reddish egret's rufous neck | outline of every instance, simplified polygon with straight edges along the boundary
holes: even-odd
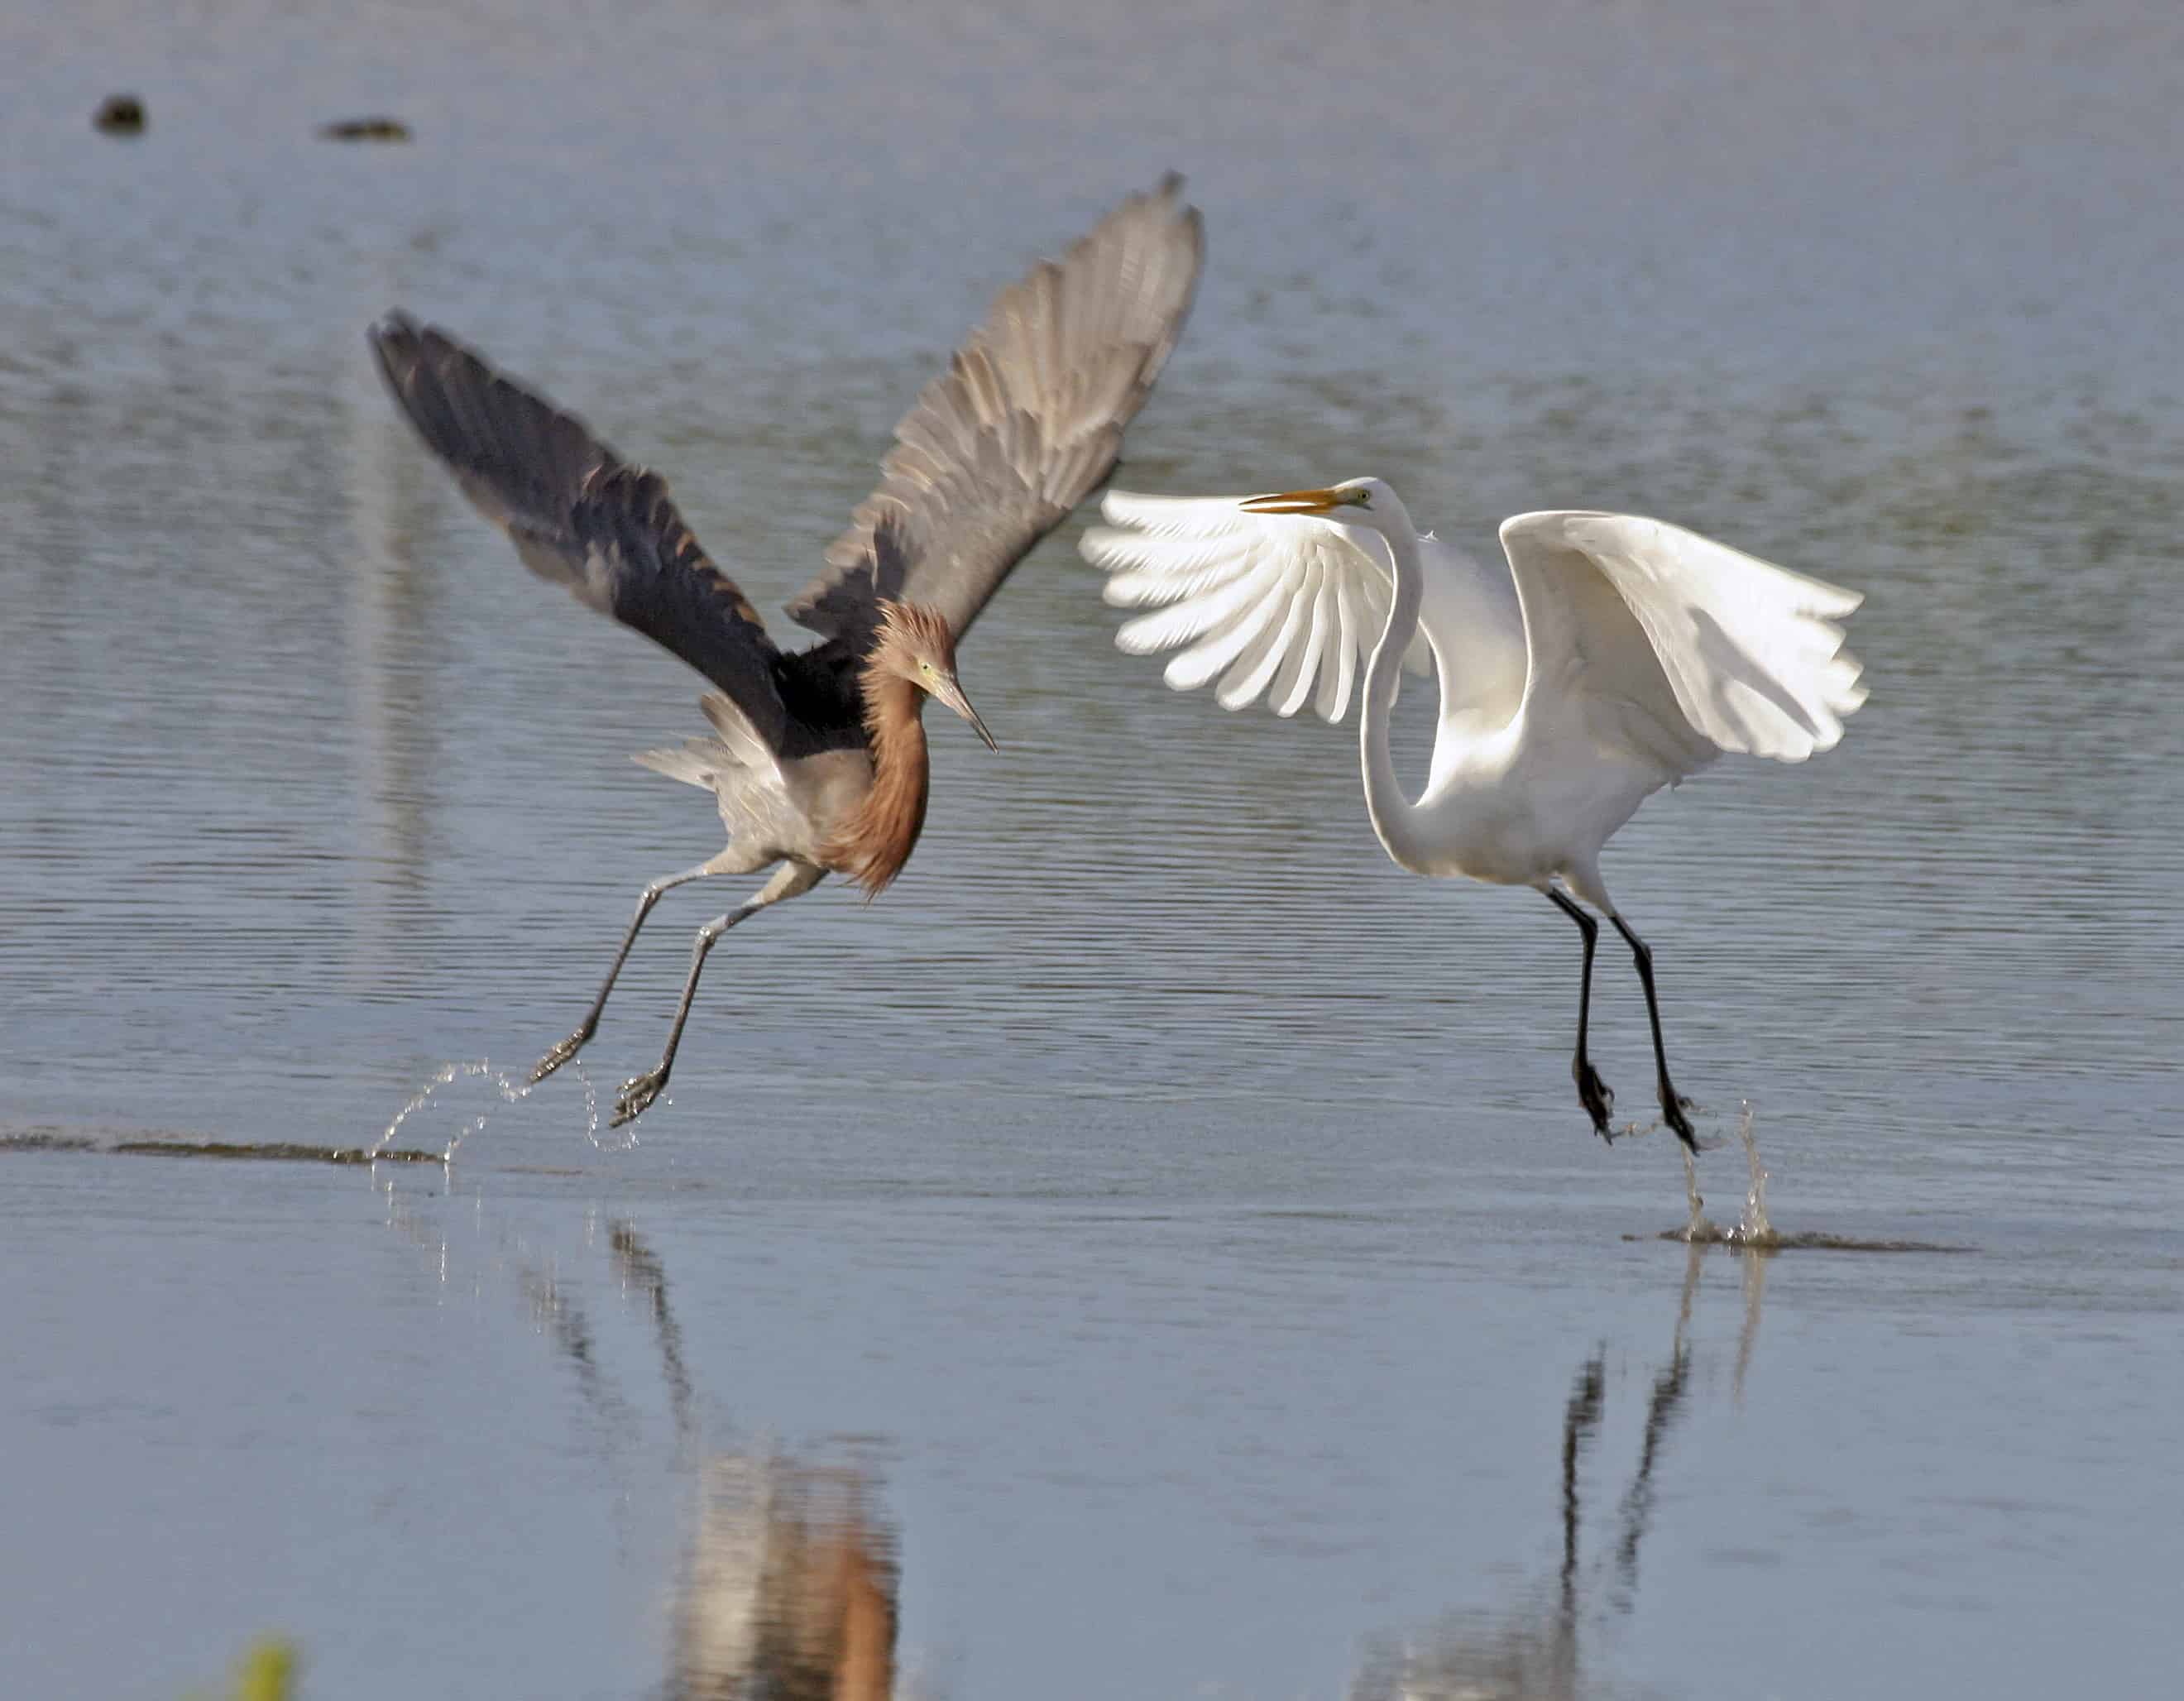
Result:
[[[906,863],[922,828],[929,791],[929,760],[921,713],[927,694],[939,698],[968,719],[990,747],[994,742],[956,679],[952,633],[939,615],[917,605],[884,601],[878,640],[861,674],[864,717],[873,761],[873,782],[857,807],[833,831],[822,850],[826,865],[851,879],[873,898],[890,883]]]

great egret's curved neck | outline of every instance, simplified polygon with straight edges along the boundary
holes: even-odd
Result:
[[[1396,776],[1390,749],[1390,724],[1403,659],[1418,630],[1424,590],[1424,574],[1415,529],[1399,506],[1379,528],[1389,544],[1394,566],[1394,591],[1390,616],[1369,661],[1364,688],[1361,727],[1361,757],[1368,810],[1379,839],[1393,861],[1414,872],[1427,873],[1417,806],[1405,793]]]

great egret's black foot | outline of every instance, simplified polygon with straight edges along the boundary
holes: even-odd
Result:
[[[1612,1144],[1614,1135],[1609,1122],[1613,1103],[1614,1093],[1589,1062],[1574,1061],[1572,1072],[1581,1103],[1591,1117],[1596,1131],[1604,1142]]]
[[[1676,1093],[1670,1084],[1664,1080],[1661,1084],[1660,1099],[1664,1119],[1689,1150],[1696,1153],[1703,1149],[1690,1121],[1688,1113],[1699,1108],[1694,1101]]]
[[[590,1030],[585,1029],[572,1035],[550,1048],[534,1067],[529,1078],[531,1084],[537,1085],[577,1057],[590,1036]]]
[[[633,1120],[652,1105],[667,1082],[667,1069],[662,1065],[623,1083],[618,1093],[616,1111],[610,1124],[610,1127],[620,1127]]]

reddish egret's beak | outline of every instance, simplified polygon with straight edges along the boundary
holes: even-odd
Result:
[[[953,676],[944,676],[933,690],[933,694],[968,722],[990,750],[998,750],[998,745]]]

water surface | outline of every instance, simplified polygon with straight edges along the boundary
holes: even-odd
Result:
[[[2173,894],[2184,871],[2184,607],[2174,594],[2184,312],[2170,9],[2142,6],[1472,7],[889,8],[156,8],[109,3],[0,22],[22,98],[0,105],[0,1122],[5,1122],[4,1334],[0,1542],[0,1689],[165,1698],[210,1678],[254,1631],[297,1637],[313,1695],[670,1693],[707,1471],[723,1458],[858,1475],[898,1564],[905,1693],[1260,1696],[1440,1694],[1490,1665],[1509,1693],[1683,1693],[1728,1679],[1763,1694],[2148,1693],[2173,1665],[2184,1493],[2170,1459],[2184,1313]],[[1645,809],[1607,859],[1618,901],[1656,945],[1678,1076],[1722,1136],[1752,1100],[1783,1229],[1973,1247],[1949,1257],[1786,1254],[1763,1269],[1648,1239],[1683,1218],[1680,1168],[1660,1135],[1601,1148],[1568,1088],[1576,940],[1529,895],[1417,882],[1387,863],[1362,814],[1351,731],[1222,712],[1121,655],[1071,527],[1024,566],[965,646],[964,677],[1004,749],[936,720],[933,817],[905,878],[871,908],[829,885],[717,951],[671,1094],[627,1150],[588,1138],[582,1083],[565,1074],[515,1107],[466,1079],[404,1131],[432,1149],[489,1111],[451,1169],[164,1161],[109,1150],[136,1140],[360,1147],[449,1059],[521,1069],[578,1015],[641,884],[714,848],[708,802],[624,759],[697,724],[688,671],[532,581],[402,432],[367,365],[362,326],[396,302],[455,327],[670,475],[697,531],[764,608],[788,598],[871,478],[893,420],[995,286],[1171,165],[1207,212],[1212,259],[1195,321],[1129,443],[1128,486],[1241,491],[1379,472],[1443,533],[1486,549],[1501,516],[1548,505],[1653,511],[1869,594],[1852,633],[1875,695],[1837,752],[1797,771],[1724,765]],[[586,1064],[607,1085],[655,1057],[694,926],[734,896],[677,893],[655,917]],[[1609,949],[1595,1007],[1601,1068],[1642,1117],[1649,1071],[1638,989]],[[316,123],[384,109],[413,125],[408,147],[320,144]],[[141,141],[93,136],[92,107],[121,86],[147,97]],[[1745,1186],[1733,1146],[1702,1167],[1718,1215]]]

